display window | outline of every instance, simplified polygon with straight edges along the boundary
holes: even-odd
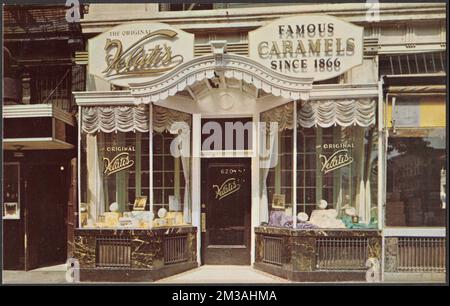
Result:
[[[109,133],[99,132],[94,135],[85,133],[82,138],[82,145],[85,161],[82,175],[85,179],[85,183],[82,189],[81,220],[81,227],[95,227],[99,228],[108,227],[150,227],[153,218],[149,208],[150,191],[149,179],[150,175],[149,158],[149,133],[133,132],[126,132]]]
[[[81,183],[80,226],[84,228],[149,228],[191,224],[190,181],[190,115],[171,110],[166,108],[154,106],[151,117],[149,107],[117,107],[114,111],[107,107],[84,108],[82,112],[81,162],[80,185]]]
[[[277,227],[296,227],[300,229],[327,228],[355,229],[378,228],[377,190],[378,138],[375,119],[376,113],[376,101],[366,99],[356,100],[319,101],[289,103],[261,113],[261,122],[276,122],[278,126],[276,146],[270,153],[277,156],[275,165],[268,169],[261,169],[261,224]]]
[[[318,127],[310,128],[297,127],[297,213],[304,217],[308,216],[308,223],[299,222],[297,227],[342,228],[377,228],[377,137],[374,126],[367,128],[356,126],[344,127],[334,126],[327,128]]]

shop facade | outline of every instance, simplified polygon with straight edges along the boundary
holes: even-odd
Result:
[[[262,8],[234,8],[193,12],[182,20],[184,12],[164,12],[156,5],[136,5],[135,19],[122,21],[113,5],[91,5],[81,24],[88,51],[78,53],[81,65],[87,65],[86,91],[73,92],[78,108],[78,224],[74,232],[74,257],[79,260],[82,280],[113,281],[154,280],[206,264],[251,265],[256,268],[295,281],[381,281],[385,271],[396,273],[401,256],[398,241],[412,239],[407,246],[410,255],[425,246],[434,253],[413,262],[401,262],[423,270],[431,266],[431,272],[445,272],[435,260],[442,260],[441,233],[446,229],[445,189],[440,189],[446,150],[442,143],[444,120],[425,115],[431,109],[445,111],[445,100],[440,83],[445,75],[445,57],[428,57],[432,52],[445,55],[445,14],[441,5],[428,5],[434,19],[417,12],[423,5],[381,5],[379,21],[370,19],[359,11],[360,5],[351,4],[351,17],[343,17],[344,7],[320,5],[305,8],[300,6],[273,6],[277,16],[267,15]],[[432,148],[441,164],[421,167],[430,171],[433,181],[425,192],[430,196],[417,204],[428,217],[419,220],[420,212],[398,208],[408,193],[401,185],[401,164],[415,163],[416,154],[405,158],[421,133],[438,139],[421,141],[424,152]],[[421,76],[423,67],[430,69],[414,88],[405,86],[405,78],[412,77],[411,61],[399,57],[416,44],[420,52],[409,52],[412,59],[426,54],[414,74]],[[408,92],[433,98],[422,103],[401,102],[391,97],[408,97]],[[393,128],[409,135],[394,146]],[[139,9],[153,10],[154,17],[141,21]],[[391,71],[385,78],[380,65],[390,57]],[[399,76],[393,72],[392,56],[404,68]],[[413,26],[408,19],[420,14],[422,26]],[[391,218],[409,212],[407,224]],[[405,34],[408,43],[393,43]],[[244,10],[248,22],[243,22],[239,10]],[[392,30],[399,24],[408,32]],[[420,266],[421,259],[428,260],[425,268]],[[439,178],[435,178],[435,169],[439,168]],[[436,187],[439,196],[436,209]],[[402,162],[388,162],[396,158]]]

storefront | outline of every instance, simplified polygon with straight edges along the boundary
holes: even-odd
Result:
[[[78,167],[79,225],[75,232],[75,256],[80,262],[81,280],[154,280],[202,265],[247,265],[294,281],[360,281],[379,280],[384,258],[382,233],[385,215],[387,136],[388,116],[384,86],[380,78],[376,41],[368,39],[363,27],[326,15],[313,14],[275,19],[245,33],[248,51],[245,55],[226,39],[209,39],[202,46],[207,52],[201,53],[196,36],[172,25],[152,22],[120,24],[88,40],[88,71],[92,81],[88,91],[74,93],[79,109],[79,163]]]

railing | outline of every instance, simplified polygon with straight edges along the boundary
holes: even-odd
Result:
[[[316,262],[316,268],[319,270],[366,270],[365,264],[368,257],[368,238],[320,238],[316,240],[316,249],[317,253]]]
[[[398,244],[397,271],[402,272],[445,272],[446,268],[445,263],[446,258],[445,245],[445,238],[417,237],[399,237]]]
[[[425,52],[423,53],[401,54],[380,56],[380,75],[398,75],[419,74],[442,73],[446,73],[446,52]]]
[[[131,243],[130,239],[113,237],[105,238],[97,238],[96,253],[96,266],[103,268],[131,268]]]
[[[165,265],[178,263],[183,262],[188,260],[187,236],[175,236],[173,237],[166,237],[164,240],[164,261]]]
[[[31,75],[31,104],[51,104],[66,111],[70,111],[73,105],[71,93],[72,82],[71,79],[71,66],[63,69],[58,68],[53,70],[51,68],[34,71]]]
[[[263,256],[262,261],[266,263],[277,265],[282,265],[282,257],[283,239],[278,237],[275,237],[263,236]]]

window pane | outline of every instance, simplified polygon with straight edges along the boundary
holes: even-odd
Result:
[[[297,131],[297,212],[304,212],[308,214],[308,222],[298,222],[298,227],[302,228],[306,223],[322,228],[375,228],[377,220],[377,200],[376,196],[377,184],[377,155],[377,139],[375,128],[351,127],[305,128],[298,126]],[[319,205],[322,201],[327,206],[321,209]]]
[[[191,161],[190,156],[175,157],[171,152],[171,145],[173,141],[177,141],[180,135],[176,134],[171,134],[168,130],[170,129],[173,122],[178,122],[181,113],[158,106],[157,114],[165,116],[159,116],[167,118],[166,122],[162,119],[157,120],[158,127],[153,133],[153,211],[155,218],[153,227],[189,224],[191,215],[190,208],[191,197],[190,188],[186,188],[189,182],[190,176]],[[190,146],[191,139],[185,139]],[[187,122],[190,130],[191,122]],[[188,117],[189,115],[182,113]],[[154,113],[156,106],[154,106]],[[160,131],[164,128],[164,131]],[[170,117],[175,116],[175,118]]]
[[[149,203],[149,147],[141,144],[149,142],[149,133],[121,133],[106,133],[100,132],[94,135],[82,135],[82,157],[83,163],[81,176],[86,180],[82,183],[81,223],[81,227],[111,228],[122,227],[145,228],[151,226],[151,216],[148,211]]]
[[[273,122],[278,122],[279,126],[279,131],[275,134],[277,146],[273,146],[274,148],[272,154],[276,154],[277,158],[277,162],[274,167],[267,169],[260,168],[262,189],[262,193],[267,195],[266,199],[268,210],[268,225],[276,227],[293,227],[293,217],[293,149],[294,145],[292,124],[286,124],[286,118],[293,118],[293,103],[289,103],[268,111],[261,114],[262,120],[268,123]],[[280,112],[285,114],[279,116]]]
[[[424,137],[390,137],[388,142],[387,189],[386,226],[446,226],[446,212],[444,208],[442,199],[445,199],[445,186],[446,156],[445,129],[435,129]]]

